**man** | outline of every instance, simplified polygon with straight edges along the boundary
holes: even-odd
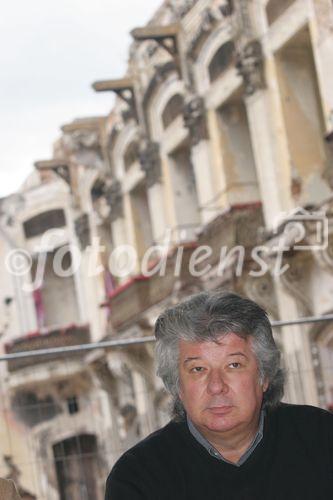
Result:
[[[173,420],[128,451],[119,459],[109,475],[106,490],[106,500],[218,500],[333,500],[333,415],[319,408],[281,403],[284,379],[280,364],[280,355],[273,338],[270,324],[265,311],[253,302],[230,293],[208,293],[204,292],[191,297],[186,301],[164,312],[158,319],[155,327],[157,370],[173,399]]]
[[[0,499],[3,500],[20,500],[20,498],[17,492],[15,485],[13,481],[0,478]]]

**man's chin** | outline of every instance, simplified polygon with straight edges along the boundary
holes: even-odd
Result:
[[[205,424],[206,428],[212,431],[219,432],[223,432],[231,430],[235,425],[235,418],[233,414],[233,407],[228,407],[228,409],[224,408],[217,409],[219,408],[210,409],[206,411],[205,420]]]

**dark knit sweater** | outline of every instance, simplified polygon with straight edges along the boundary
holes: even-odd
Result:
[[[280,404],[278,408],[267,412],[263,439],[244,464],[239,467],[213,458],[202,445],[198,443],[189,431],[186,422],[171,422],[162,429],[155,432],[124,454],[114,466],[107,481],[105,500],[267,500],[333,500],[333,415],[316,407]]]

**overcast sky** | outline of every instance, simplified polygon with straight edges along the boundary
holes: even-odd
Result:
[[[160,4],[161,0],[12,0],[2,4],[0,20],[0,139],[0,197],[17,190],[32,169],[34,160],[51,158],[52,143],[60,134],[59,127],[77,117],[103,115],[109,113],[113,100],[112,93],[95,93],[91,88],[91,83],[96,80],[121,77],[125,71],[130,41],[129,31],[134,27],[144,25]]]

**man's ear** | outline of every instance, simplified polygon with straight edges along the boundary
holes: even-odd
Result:
[[[263,383],[262,388],[263,388],[263,392],[266,392],[269,386],[269,380],[266,378]]]

